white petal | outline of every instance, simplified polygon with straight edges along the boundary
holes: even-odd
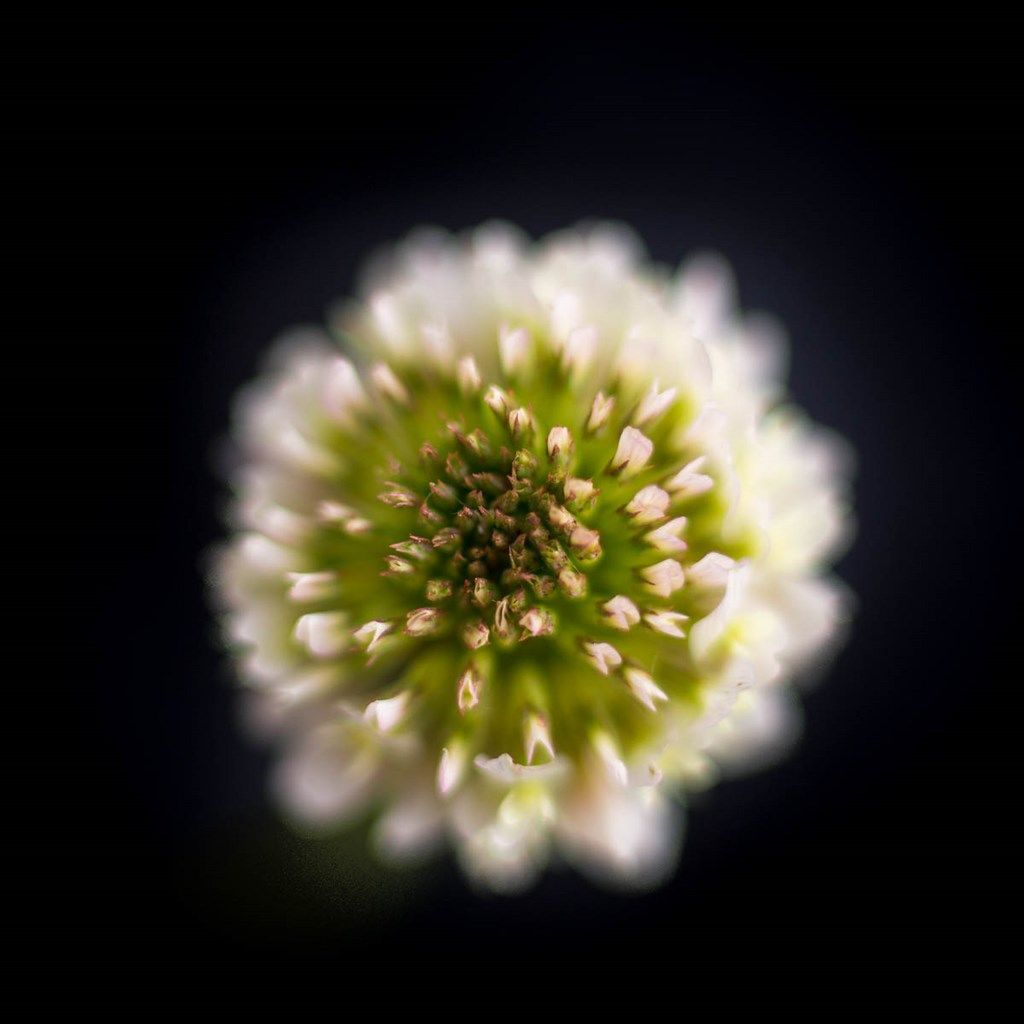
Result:
[[[653,680],[650,675],[637,668],[629,667],[624,670],[627,686],[639,702],[652,711],[656,710],[655,701],[667,701],[668,697]]]
[[[247,524],[278,543],[291,547],[299,547],[310,537],[311,522],[304,516],[278,505],[270,503],[263,498],[253,497],[243,502],[242,514]]]
[[[601,553],[600,535],[598,531],[582,526],[577,526],[570,535],[569,542],[572,549],[579,556],[584,559],[595,558]]]
[[[699,496],[712,488],[714,483],[711,477],[699,472],[706,460],[706,456],[700,456],[686,465],[665,483],[665,488],[681,499]]]
[[[659,381],[654,381],[649,391],[641,401],[633,417],[633,423],[638,427],[658,417],[673,404],[676,398],[677,389],[673,387],[659,392]]]
[[[641,432],[633,427],[627,426],[622,431],[616,452],[611,463],[612,471],[621,473],[623,477],[628,477],[640,471],[648,462],[653,452],[653,442]]]
[[[473,666],[469,666],[460,676],[457,684],[456,699],[459,712],[464,714],[479,704],[483,681]]]
[[[707,657],[728,626],[745,596],[750,578],[750,565],[742,561],[727,572],[725,592],[712,612],[694,624],[690,631],[690,648],[695,658],[700,661]]]
[[[670,495],[659,486],[651,485],[640,489],[626,507],[626,512],[634,518],[637,523],[644,524],[655,522],[663,518],[670,502]]]
[[[372,295],[368,300],[374,327],[385,341],[394,349],[401,349],[405,347],[407,339],[398,301],[395,295],[382,289]]]
[[[323,401],[325,409],[329,416],[337,422],[346,423],[350,421],[352,410],[365,403],[365,395],[357,373],[351,362],[339,357],[331,360],[325,372],[323,388]]]
[[[369,703],[364,712],[364,719],[373,724],[382,732],[388,732],[398,724],[404,716],[410,696],[409,691],[405,691],[392,698],[375,700]]]
[[[640,621],[640,613],[638,608],[629,598],[622,595],[617,595],[603,604],[603,609],[605,614],[614,628],[627,632],[631,627]]]
[[[659,610],[644,614],[644,621],[658,632],[677,638],[685,638],[685,633],[679,626],[689,621],[685,614],[669,610]]]
[[[457,740],[453,740],[448,747],[443,748],[438,767],[437,778],[437,788],[440,795],[445,796],[453,790],[462,777],[466,764],[466,752],[463,744]]]
[[[375,364],[370,373],[370,377],[375,387],[383,394],[402,405],[408,404],[409,396],[407,389],[388,364],[383,362]]]
[[[511,400],[508,394],[502,389],[496,385],[490,385],[485,395],[484,400],[487,405],[499,416],[505,417],[511,407]]]
[[[509,427],[514,437],[517,437],[525,433],[531,427],[531,419],[529,411],[525,408],[519,407],[511,410],[508,414],[508,421]]]
[[[289,592],[290,599],[299,603],[313,602],[322,600],[328,597],[333,593],[337,578],[333,571],[309,572],[308,573],[290,572],[288,576],[292,583]]]
[[[596,494],[597,490],[591,480],[572,477],[568,477],[563,484],[563,498],[568,503],[582,504],[586,502]]]
[[[294,637],[300,643],[314,656],[320,658],[334,657],[342,653],[347,645],[349,637],[345,629],[345,616],[338,612],[320,612],[303,615],[298,619],[294,628]]]
[[[524,745],[527,757],[527,764],[532,764],[537,745],[543,747],[552,759],[556,756],[547,722],[545,718],[535,713],[529,713],[526,718],[524,725]]]
[[[536,608],[530,608],[519,620],[519,625],[532,637],[550,635],[554,630],[554,625],[551,615],[547,611]]]
[[[449,330],[445,324],[429,323],[422,325],[420,332],[427,353],[433,362],[444,369],[450,366],[453,350],[453,343]]]
[[[341,523],[353,516],[356,513],[349,507],[339,502],[324,500],[317,505],[317,517],[319,521],[327,523],[336,522]]]
[[[481,386],[482,379],[475,360],[472,356],[466,356],[459,360],[457,368],[457,376],[460,388],[465,394],[475,394]]]
[[[407,622],[405,632],[411,636],[420,636],[432,633],[438,626],[443,617],[443,613],[439,609],[431,608],[419,608],[407,614]]]
[[[559,758],[539,765],[525,765],[515,762],[507,752],[495,758],[489,758],[485,755],[478,755],[474,760],[474,764],[481,772],[503,783],[510,784],[523,780],[550,777],[560,773],[565,765]]]
[[[619,750],[613,739],[607,732],[599,731],[594,734],[592,741],[594,748],[613,781],[624,787],[628,784],[629,776],[628,768],[619,755]]]
[[[710,589],[717,589],[725,586],[729,572],[735,564],[733,559],[718,552],[709,552],[688,569],[688,578],[694,585]]]
[[[687,524],[687,517],[677,517],[670,520],[661,526],[647,533],[644,538],[646,542],[658,550],[668,553],[681,552],[686,550],[688,545],[680,536]]]
[[[668,597],[675,591],[681,588],[684,583],[684,575],[682,566],[673,559],[666,559],[656,564],[645,568],[640,572],[653,592],[662,597]]]
[[[598,337],[597,329],[591,325],[582,325],[573,328],[568,334],[562,346],[562,362],[566,370],[582,371],[591,363],[597,347]]]
[[[528,331],[521,327],[513,329],[503,323],[499,329],[499,354],[503,370],[508,374],[513,374],[521,367],[527,354],[530,338]]]
[[[585,641],[584,646],[595,668],[602,674],[607,676],[610,670],[617,668],[622,662],[622,658],[618,651],[612,645],[603,642],[597,643]]]
[[[615,404],[614,397],[605,396],[603,392],[598,392],[593,401],[587,424],[587,431],[596,432],[609,418]]]
[[[564,426],[554,426],[549,432],[547,440],[547,448],[549,456],[553,458],[557,455],[567,455],[571,450],[573,446],[573,440],[570,432],[568,428]]]
[[[370,752],[354,750],[332,730],[324,730],[303,741],[281,764],[275,777],[275,787],[278,797],[292,813],[309,824],[323,824],[348,820],[359,813],[372,793],[377,767],[376,757]]]
[[[384,635],[390,631],[391,623],[382,621],[371,620],[358,628],[353,634],[354,639],[361,645],[365,647],[368,652],[372,652],[379,643]]]

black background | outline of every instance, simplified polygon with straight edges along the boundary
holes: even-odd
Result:
[[[946,24],[878,15],[855,22],[666,20],[639,13],[624,21],[532,15],[469,28],[396,12],[383,23],[274,24],[251,46],[234,19],[162,25],[56,21],[10,41],[4,66],[11,280],[30,272],[10,307],[8,393],[8,440],[24,522],[8,538],[11,606],[31,658],[11,675],[8,714],[8,915],[20,962],[35,964],[442,964],[573,961],[702,966],[997,966],[1010,961],[1015,749],[1011,703],[1021,678],[1013,660],[1018,395],[1006,387],[1019,324],[1019,74],[1011,27],[973,14]],[[608,894],[561,870],[518,899],[474,896],[449,859],[393,877],[354,854],[359,843],[303,840],[279,823],[264,794],[267,756],[241,736],[230,674],[218,649],[201,578],[201,555],[219,538],[223,495],[210,452],[227,427],[230,398],[284,327],[320,320],[368,252],[424,222],[459,229],[498,215],[537,235],[594,216],[629,221],[660,261],[710,246],[733,261],[745,306],[776,312],[793,338],[792,394],[813,416],[849,437],[858,451],[856,544],[838,567],[860,602],[850,640],[825,683],[806,698],[807,730],[795,754],[774,770],[717,788],[691,808],[685,857],[668,887],[643,897]]]

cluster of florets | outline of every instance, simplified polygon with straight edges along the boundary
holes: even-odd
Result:
[[[793,704],[785,683],[832,635],[840,614],[839,590],[818,573],[843,534],[845,477],[835,444],[781,403],[777,340],[770,325],[735,314],[725,269],[707,259],[690,265],[675,279],[641,263],[635,243],[621,231],[602,228],[558,236],[532,247],[507,229],[484,229],[465,241],[426,235],[402,247],[335,322],[342,349],[325,337],[289,340],[266,377],[241,404],[238,436],[245,458],[238,476],[238,535],[221,556],[216,578],[244,676],[260,698],[260,721],[282,737],[287,750],[277,788],[293,815],[328,825],[371,814],[380,846],[392,854],[420,852],[447,833],[471,874],[501,888],[527,882],[553,849],[606,877],[648,884],[673,864],[679,833],[678,795],[711,779],[714,769],[771,749],[791,730]]]

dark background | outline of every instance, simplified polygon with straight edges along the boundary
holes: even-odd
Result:
[[[11,670],[7,736],[7,911],[19,962],[45,965],[442,963],[591,962],[712,966],[997,966],[1010,960],[1015,748],[1009,704],[1021,678],[1009,655],[1015,620],[1017,397],[1006,385],[1020,321],[1019,50],[1012,27],[972,13],[946,23],[880,15],[853,22],[668,20],[638,12],[625,21],[526,15],[512,24],[458,26],[396,13],[381,25],[358,17],[332,24],[271,24],[251,46],[236,21],[199,20],[165,25],[56,21],[9,38],[3,70],[10,271],[8,444],[23,523],[8,539],[15,647],[28,646],[27,667]],[[393,877],[356,855],[360,843],[303,840],[279,823],[263,792],[268,757],[241,736],[230,674],[218,650],[201,579],[201,554],[219,538],[223,490],[212,470],[211,447],[226,432],[230,399],[284,327],[320,320],[368,252],[424,222],[460,229],[499,215],[537,235],[593,216],[626,220],[667,263],[698,247],[720,249],[736,267],[744,306],[774,311],[792,333],[792,394],[816,418],[850,437],[858,452],[856,544],[838,567],[860,600],[852,636],[826,682],[806,698],[807,728],[797,752],[774,770],[719,787],[693,806],[682,864],[666,888],[638,898],[609,894],[562,870],[516,900],[472,895],[449,859]]]

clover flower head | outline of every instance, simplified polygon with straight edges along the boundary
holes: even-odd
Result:
[[[527,885],[554,852],[606,880],[638,885],[657,883],[675,863],[682,814],[676,796],[774,747],[791,724],[793,675],[827,644],[842,616],[841,590],[822,572],[847,533],[847,470],[840,445],[784,402],[777,327],[736,312],[727,268],[709,257],[689,262],[674,276],[648,262],[624,228],[589,226],[531,243],[509,228],[489,225],[465,237],[419,234],[378,263],[360,298],[337,312],[330,333],[291,336],[238,406],[235,536],[220,552],[214,576],[226,633],[265,725],[283,746],[276,789],[289,812],[302,821],[332,825],[371,815],[378,847],[392,855],[416,854],[447,835],[470,876],[498,889]]]

